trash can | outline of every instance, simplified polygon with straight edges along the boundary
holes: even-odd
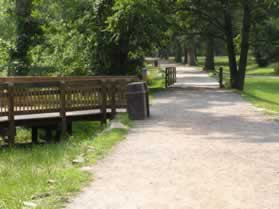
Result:
[[[145,84],[144,82],[135,82],[128,84],[127,95],[127,101],[128,109],[127,107],[129,118],[132,120],[143,120],[147,118],[148,114],[148,108],[147,93],[146,89]]]
[[[159,61],[158,60],[154,60],[154,67],[158,67],[159,65]]]

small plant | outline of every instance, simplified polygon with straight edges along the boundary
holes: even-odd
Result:
[[[274,65],[274,72],[277,74],[279,74],[279,63],[278,63]]]

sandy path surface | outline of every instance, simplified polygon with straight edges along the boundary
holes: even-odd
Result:
[[[205,74],[191,68],[178,67],[178,83],[175,87],[158,94],[152,106],[152,119],[135,123],[135,127],[131,130],[126,140],[122,142],[113,150],[111,154],[92,168],[96,179],[68,205],[67,209],[279,209],[279,126],[235,93],[215,89],[217,83]]]

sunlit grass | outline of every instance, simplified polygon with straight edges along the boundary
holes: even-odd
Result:
[[[279,78],[274,78],[276,74],[274,71],[274,64],[270,64],[269,66],[265,67],[260,67],[256,64],[254,59],[249,58],[248,62],[247,71],[247,75],[266,76],[274,76],[273,78],[263,77],[257,77],[259,78],[254,77],[252,78],[248,76],[245,81],[245,90],[241,93],[243,97],[247,99],[251,102],[256,106],[264,109],[269,112],[274,112],[279,113]],[[228,58],[223,56],[221,57],[215,57],[216,67],[217,70],[221,65],[226,73],[228,74],[224,74],[224,78],[225,86],[229,87],[229,71]],[[204,57],[199,57],[199,65],[204,65]]]
[[[94,164],[97,160],[102,158],[111,148],[115,144],[124,138],[127,132],[127,129],[117,129],[109,130],[104,132],[99,123],[91,122],[83,122],[74,124],[74,135],[68,140],[58,144],[38,145],[28,148],[0,148],[0,209],[23,209],[23,201],[31,201],[38,205],[38,208],[48,208],[50,209],[61,208],[69,196],[76,192],[92,178],[90,174],[80,170],[80,167],[89,164]],[[85,162],[75,166],[72,162],[78,156],[82,156],[85,160]],[[122,122],[129,126],[131,124],[126,114],[118,117]]]
[[[266,67],[259,67],[256,63],[254,58],[253,57],[249,57],[248,62],[246,75],[261,75],[263,76],[270,75],[274,76],[279,75],[274,72],[274,63],[271,64]],[[224,71],[224,72],[229,73],[229,64],[228,57],[226,56],[216,56],[215,59],[215,63],[217,71],[220,67],[223,67]],[[205,57],[198,57],[198,65],[201,67],[203,67],[205,62]]]
[[[165,85],[164,75],[161,68],[159,67],[154,67],[151,65],[147,65],[148,73],[148,86],[151,94],[153,94],[164,89]]]
[[[278,112],[279,112],[279,79],[265,78],[248,78],[247,80],[246,78],[245,90],[244,88],[243,96],[246,98],[258,107],[263,108],[269,111]]]

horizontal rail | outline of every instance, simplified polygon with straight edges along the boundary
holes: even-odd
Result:
[[[36,83],[40,82],[44,82],[51,81],[49,82],[58,81],[69,81],[78,80],[76,81],[85,80],[101,80],[105,81],[109,80],[111,81],[124,80],[128,80],[128,81],[132,80],[137,81],[138,79],[137,77],[133,76],[60,76],[56,77],[50,76],[16,76],[14,77],[0,77],[0,84],[3,83],[7,83],[11,82],[15,83],[19,82],[20,83],[36,82]]]

